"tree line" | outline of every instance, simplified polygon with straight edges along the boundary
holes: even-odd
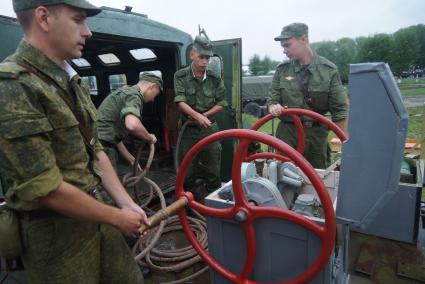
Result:
[[[326,41],[316,42],[311,44],[312,48],[320,55],[328,59],[337,65],[343,81],[348,81],[349,68],[349,64],[368,62],[385,62],[389,64],[392,71],[396,76],[401,76],[403,71],[411,71],[417,68],[425,68],[425,25],[421,24],[403,28],[391,34],[381,33],[366,37],[348,38],[342,38],[336,41]],[[263,72],[268,72],[273,69],[261,69],[261,66],[268,66],[261,62],[268,61],[273,62],[267,56],[262,60],[258,55],[254,55],[250,60],[249,67],[251,74],[258,75]]]

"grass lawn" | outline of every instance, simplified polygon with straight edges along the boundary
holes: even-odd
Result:
[[[423,79],[418,79],[418,81],[415,80],[417,79],[401,79],[401,81],[396,83],[400,84],[398,85],[409,84],[425,84],[425,79],[421,78]]]
[[[412,96],[417,95],[425,95],[425,87],[408,86],[404,86],[402,84],[399,88],[402,95]]]
[[[413,107],[407,109],[409,114],[409,121],[408,132],[407,137],[415,139],[419,141],[421,140],[422,131],[422,127],[423,113],[424,112],[423,107]]]

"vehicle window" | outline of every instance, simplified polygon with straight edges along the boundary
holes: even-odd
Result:
[[[137,60],[140,61],[150,61],[158,59],[154,52],[150,49],[146,48],[140,48],[142,49],[138,49],[130,50],[131,55]]]
[[[210,58],[210,60],[209,64],[207,68],[216,74],[221,76],[222,79],[223,77],[223,64],[222,59],[218,56],[214,56]]]
[[[77,58],[79,59],[73,59],[72,62],[77,66],[80,68],[84,68],[91,67],[91,65],[86,59],[82,58]]]
[[[99,59],[106,65],[116,65],[121,63],[117,56],[111,53],[106,54],[98,55]]]
[[[125,74],[113,74],[115,75],[110,75],[109,78],[110,90],[113,91],[125,85],[127,85],[127,79]]]
[[[98,90],[96,76],[84,76],[86,77],[82,77],[82,79],[89,87],[90,95],[93,96],[97,96],[98,94]]]

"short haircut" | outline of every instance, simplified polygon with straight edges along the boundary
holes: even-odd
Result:
[[[24,10],[16,12],[17,18],[24,32],[28,30],[35,15],[35,8],[33,9]],[[50,6],[43,6],[50,11],[53,15],[58,16],[62,7],[60,6],[62,5],[54,5]]]
[[[29,10],[25,10],[17,12],[16,11],[17,18],[24,32],[25,31],[29,29],[27,28],[29,28],[33,18],[35,9],[27,9]]]

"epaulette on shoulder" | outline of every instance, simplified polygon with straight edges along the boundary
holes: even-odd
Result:
[[[185,77],[188,73],[189,69],[188,68],[190,67],[187,67],[179,70],[175,73],[175,77],[178,78]]]
[[[282,67],[291,63],[291,61],[290,60],[286,60],[282,62],[275,68],[277,68]]]
[[[28,73],[28,71],[26,69],[19,65],[15,62],[1,62],[0,65],[0,78],[5,79],[16,79],[23,73]]]
[[[329,67],[333,69],[337,69],[337,66],[332,62],[325,58],[321,56],[319,56],[319,63]]]

